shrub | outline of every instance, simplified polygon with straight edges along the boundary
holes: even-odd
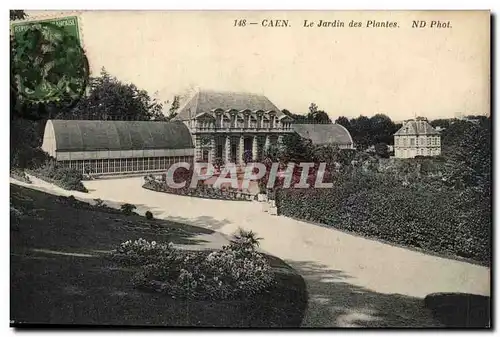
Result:
[[[106,207],[106,205],[102,199],[98,198],[96,199],[94,199],[95,205],[98,208],[102,208]]]
[[[339,229],[349,231],[399,244],[420,248],[431,251],[465,257],[488,263],[490,259],[489,238],[491,224],[488,198],[472,192],[455,190],[434,182],[430,183],[425,180],[415,181],[409,183],[390,174],[377,173],[355,172],[354,175],[337,177],[331,189],[296,189],[278,190],[276,200],[279,214],[326,224]]]
[[[174,256],[176,252],[173,248],[173,243],[166,244],[153,241],[149,242],[144,239],[140,238],[134,241],[129,240],[121,244],[113,253],[112,258],[118,262],[127,265],[138,265],[156,263],[163,259]]]
[[[60,167],[54,160],[49,160],[43,165],[35,169],[33,173],[41,178],[53,183],[67,190],[73,190],[83,192],[88,192],[82,182],[83,176],[80,172],[75,169],[69,168]]]
[[[152,220],[154,218],[152,212],[148,211],[146,211],[145,215],[148,220]]]
[[[31,184],[31,181],[28,176],[23,170],[15,168],[14,168],[10,170],[10,176],[18,180],[26,183]]]
[[[259,239],[251,232],[240,231],[230,244],[219,251],[208,252],[204,251],[191,252],[174,249],[172,244],[151,243],[141,239],[133,242],[128,241],[120,245],[113,255],[114,259],[128,265],[134,264],[142,267],[133,278],[134,284],[139,287],[160,292],[164,292],[174,297],[205,299],[245,298],[260,293],[272,285],[274,278],[270,265],[264,257],[255,250]]]
[[[128,216],[134,214],[134,211],[137,207],[135,205],[128,203],[124,203],[126,204],[121,205],[120,209],[122,213]]]

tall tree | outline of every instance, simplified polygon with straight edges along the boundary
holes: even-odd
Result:
[[[351,119],[350,123],[353,130],[349,130],[356,146],[359,150],[363,150],[367,149],[371,145],[373,145],[371,139],[371,121],[368,117],[364,116],[359,116],[359,117]]]
[[[163,105],[155,99],[150,97],[146,91],[138,88],[133,84],[124,84],[116,78],[112,76],[103,68],[99,77],[91,78],[88,95],[80,100],[76,107],[70,111],[62,111],[57,118],[85,119],[104,120],[160,120],[164,119],[163,112]]]
[[[177,114],[177,110],[179,109],[180,105],[180,96],[176,95],[175,95],[172,102],[171,106],[169,110],[169,114],[167,117],[168,120],[170,120],[174,118]]]
[[[318,111],[318,107],[315,103],[311,103],[308,109],[309,110],[308,114],[312,116],[313,115]]]
[[[389,117],[383,114],[377,114],[370,118],[371,129],[370,138],[370,145],[374,145],[380,143],[390,144],[394,144],[394,139],[393,135],[397,130],[395,125]]]
[[[487,122],[477,125],[472,123],[468,123],[456,146],[452,148],[449,154],[449,161],[446,166],[445,174],[445,178],[448,183],[458,188],[464,188],[471,187],[489,193],[491,182],[491,161],[492,157],[491,144],[491,118]]]
[[[350,121],[347,117],[343,116],[339,116],[335,121],[335,123],[343,126],[349,131],[351,131],[351,125]]]

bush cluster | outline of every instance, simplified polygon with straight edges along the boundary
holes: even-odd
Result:
[[[399,244],[420,248],[431,251],[469,258],[488,263],[490,259],[490,243],[489,238],[491,226],[489,203],[488,198],[475,190],[458,191],[438,183],[428,183],[424,181],[409,183],[402,179],[396,179],[392,174],[356,172],[351,176],[337,177],[332,189],[283,189],[277,191],[276,202],[279,213],[288,216],[321,223],[343,230],[349,231]]]
[[[265,257],[256,251],[257,240],[253,233],[244,233],[219,251],[208,252],[204,251],[186,251],[175,249],[172,244],[149,242],[143,239],[128,241],[120,245],[113,255],[114,260],[123,264],[140,266],[139,271],[133,276],[133,282],[137,287],[158,292],[163,292],[173,297],[193,299],[221,299],[244,298],[263,292],[272,285],[274,278],[271,268]]]
[[[135,205],[128,203],[126,203],[121,205],[120,209],[123,214],[128,216],[130,215],[137,214],[133,211],[137,208]]]
[[[24,170],[16,168],[12,168],[10,171],[10,176],[18,180],[26,183],[31,184],[31,181],[28,176],[24,171]]]
[[[87,193],[88,191],[85,187],[82,182],[83,176],[80,172],[75,169],[69,168],[65,168],[60,166],[54,161],[48,161],[43,165],[37,168],[32,171],[33,174],[41,179],[46,180],[59,186],[67,190],[73,190]]]

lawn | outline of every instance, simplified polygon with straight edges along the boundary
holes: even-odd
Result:
[[[147,220],[143,217],[79,208],[60,202],[61,198],[27,188],[11,185],[11,203],[24,212],[17,229],[10,230],[11,242],[11,294],[11,321],[13,326],[22,326],[26,324],[77,324],[159,326],[248,327],[297,327],[301,323],[307,301],[304,281],[293,269],[277,258],[268,256],[276,275],[276,284],[265,293],[245,301],[194,301],[173,299],[165,294],[140,291],[132,286],[131,277],[136,270],[117,266],[108,257],[109,252],[122,242],[141,238],[195,247],[200,244],[199,234],[212,234],[211,230],[163,220]]]

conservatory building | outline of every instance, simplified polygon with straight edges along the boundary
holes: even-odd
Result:
[[[193,162],[194,150],[191,134],[186,126],[180,122],[138,121],[65,120],[48,120],[45,128],[42,149],[62,165],[69,168],[75,168],[83,173],[92,173],[100,175],[110,175],[162,171],[169,168],[175,162]]]

